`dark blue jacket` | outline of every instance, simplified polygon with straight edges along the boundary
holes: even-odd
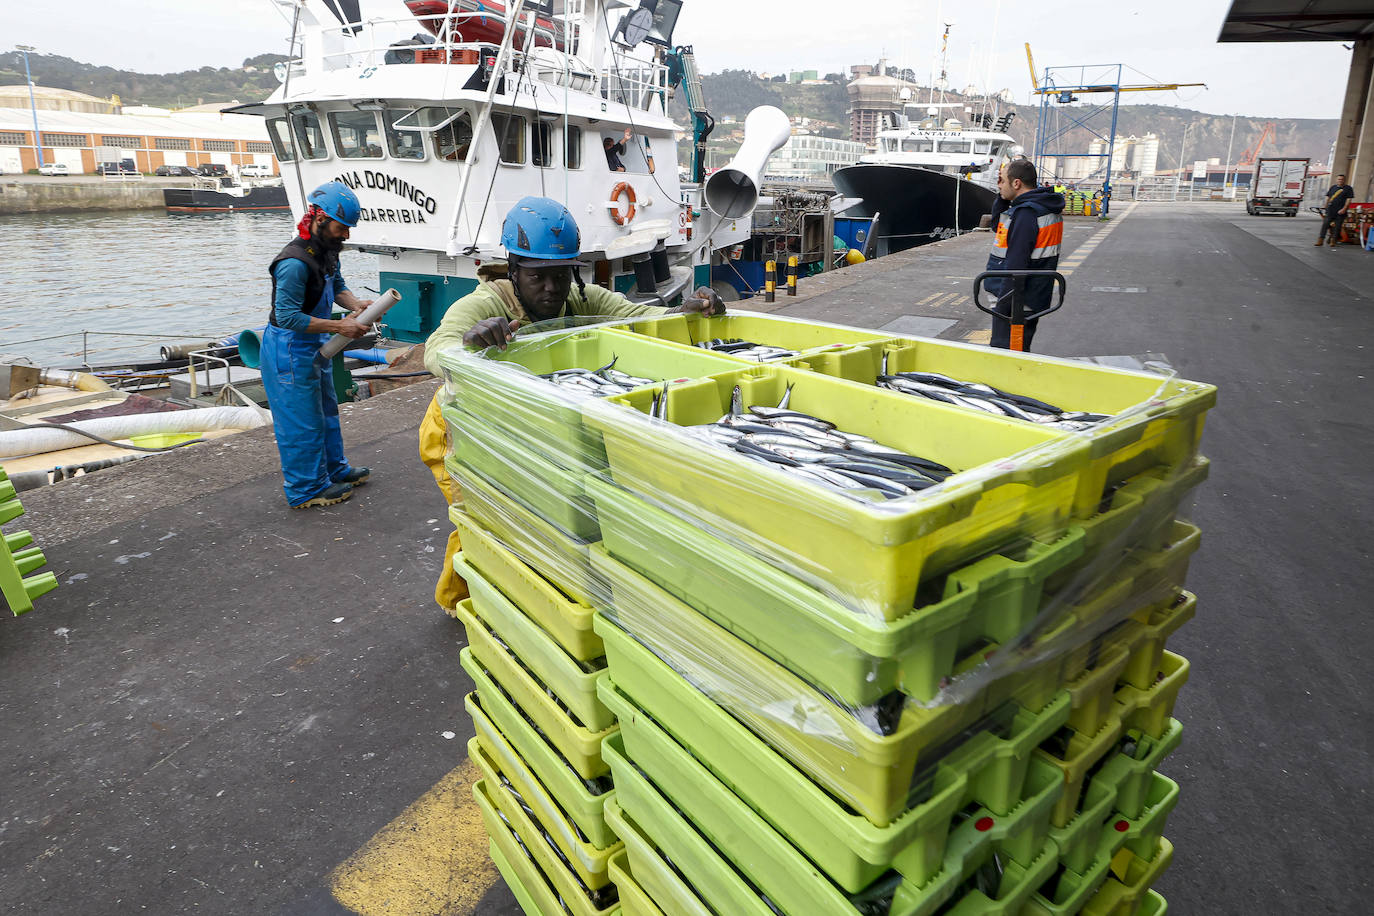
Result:
[[[1031,189],[1017,197],[998,216],[994,231],[994,245],[987,263],[987,270],[1053,270],[1057,268],[1063,231],[1062,214],[1065,205],[1064,196],[1047,187]],[[1026,286],[1024,305],[1026,312],[1036,312],[1049,308],[1054,286],[1052,277],[1028,279]],[[1012,282],[1005,279],[989,279],[985,285],[989,292],[999,299],[999,311],[1010,315]]]

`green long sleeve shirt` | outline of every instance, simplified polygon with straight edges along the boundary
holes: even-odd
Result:
[[[450,306],[440,324],[425,344],[425,367],[436,376],[442,377],[437,355],[444,350],[462,349],[463,337],[474,325],[487,318],[502,317],[527,321],[528,317],[517,300],[510,280],[498,279],[479,283],[474,291],[459,299]],[[585,288],[585,297],[574,284],[559,316],[600,316],[609,319],[621,319],[665,314],[669,309],[632,303],[623,296],[589,283]]]

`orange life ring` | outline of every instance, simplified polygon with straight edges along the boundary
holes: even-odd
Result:
[[[622,226],[632,221],[636,213],[636,195],[634,189],[626,182],[620,182],[613,189],[610,202],[614,205],[611,210],[611,217],[617,225]],[[628,211],[622,216],[619,209],[620,199],[623,192],[628,204]]]

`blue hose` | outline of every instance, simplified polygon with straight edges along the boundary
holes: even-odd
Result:
[[[377,364],[387,365],[386,353],[389,352],[384,348],[370,348],[372,349],[350,350],[344,351],[343,355],[347,357]]]

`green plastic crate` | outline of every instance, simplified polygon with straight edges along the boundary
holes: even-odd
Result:
[[[623,849],[610,859],[609,867],[611,878],[617,887],[623,916],[666,916],[661,909],[638,882],[630,867],[627,853]],[[674,914],[681,914],[683,910],[674,910]]]
[[[599,525],[582,483],[586,469],[566,470],[491,427],[484,427],[478,419],[453,408],[444,408],[445,416],[463,432],[454,438],[452,456],[485,480],[495,483],[504,494],[547,522],[556,526],[572,538],[585,541],[599,539]]]
[[[601,685],[603,700],[619,715],[629,749],[635,760],[652,760],[656,746],[649,739],[660,731],[695,751],[702,764],[805,852],[841,887],[855,892],[873,882],[898,856],[906,859],[908,876],[916,880],[933,876],[940,868],[951,817],[967,804],[979,803],[1000,814],[1010,811],[1020,799],[1028,768],[1023,762],[1032,744],[1065,716],[1066,703],[1031,717],[1019,712],[1006,739],[983,731],[940,756],[938,764],[923,775],[916,802],[890,825],[880,827],[841,804],[708,699],[658,665],[663,688],[643,703],[618,681],[616,669]],[[627,652],[649,653],[628,639]],[[639,664],[654,671],[647,658]]]
[[[538,895],[531,893],[525,886],[520,874],[506,857],[496,842],[489,839],[489,854],[502,878],[508,886],[525,916],[543,916],[547,913],[556,913],[556,910],[548,909],[549,906],[557,906],[557,895],[544,883],[536,886],[539,890]]]
[[[1067,825],[1075,816],[1091,775],[1094,781],[1105,780],[1116,788],[1115,810],[1134,818],[1143,806],[1143,799],[1150,775],[1170,753],[1178,747],[1182,739],[1182,725],[1172,719],[1159,738],[1137,734],[1128,738],[1138,746],[1135,756],[1117,753],[1127,731],[1118,712],[1114,712],[1107,723],[1093,736],[1074,732],[1067,741],[1064,756],[1059,756],[1042,746],[1036,754],[1059,768],[1066,788],[1052,815],[1052,824],[1058,828]]]
[[[517,706],[540,730],[584,779],[594,779],[608,771],[600,755],[601,742],[616,726],[593,730],[576,720],[565,707],[550,695],[545,688],[493,633],[489,628],[472,613],[470,599],[458,604],[457,615],[468,635],[469,649],[476,661]]]
[[[1123,645],[1128,647],[1130,656],[1121,676],[1121,683],[1143,689],[1148,689],[1155,684],[1162,668],[1164,648],[1168,639],[1183,625],[1195,616],[1197,600],[1193,594],[1182,590],[1178,595],[1164,603],[1145,609],[1124,624],[1125,632],[1118,637]]]
[[[541,834],[538,827],[511,795],[499,785],[490,785],[484,780],[477,780],[472,789],[491,841],[498,847],[525,890],[541,909],[543,916],[556,916],[566,910],[574,916],[612,916],[619,908],[611,893],[612,903],[597,905],[577,877],[558,859],[556,850]],[[552,893],[555,904],[553,909],[543,909],[547,904],[547,896],[540,891]]]
[[[488,350],[481,356],[469,353],[443,353],[438,361],[450,379],[446,401],[480,418],[516,433],[548,453],[566,456],[578,466],[604,466],[598,435],[582,426],[578,403],[582,396],[536,377],[570,367],[594,370],[617,358],[615,369],[636,376],[660,380],[703,377],[736,368],[740,362],[713,353],[669,345],[642,335],[613,334],[606,328],[552,334],[513,342],[504,351]]]
[[[888,372],[932,372],[1042,399],[1066,410],[1122,415],[1079,433],[1091,442],[1093,461],[1083,480],[1076,507],[1080,515],[1091,515],[1105,487],[1153,465],[1182,466],[1196,453],[1207,412],[1216,402],[1216,386],[1077,361],[943,341],[920,340],[867,350],[867,360],[850,355],[815,353],[798,361],[810,370],[873,386],[886,355]]]
[[[826,323],[748,313],[733,313],[720,316],[672,315],[636,320],[615,326],[616,331],[645,335],[701,350],[696,344],[714,339],[737,339],[792,350],[804,355],[824,353],[843,363],[861,356],[865,365],[872,361],[871,353],[884,346],[895,344],[894,335]],[[758,363],[755,359],[716,353],[737,363]],[[791,362],[797,357],[776,361]]]
[[[612,764],[617,784],[617,803],[689,879],[716,913],[748,912],[749,901],[762,893],[784,913],[855,916],[859,911],[852,899],[829,881],[787,841],[679,747],[674,760],[679,766],[671,782],[654,782],[626,757],[621,736],[608,740],[605,754]],[[926,916],[954,897],[961,883],[998,850],[1006,859],[996,902],[983,898],[979,912],[1015,914],[1053,868],[1057,849],[1047,835],[1046,814],[1058,788],[1052,768],[1037,769],[1028,783],[1028,796],[1008,816],[996,816],[982,808],[974,809],[952,830],[941,867],[935,877],[920,884],[909,878],[898,883],[889,916]],[[731,885],[719,876],[732,875],[736,868],[750,880]],[[899,859],[893,866],[903,876],[905,864]],[[677,806],[668,796],[678,794]]]
[[[570,656],[583,663],[604,657],[604,648],[592,628],[593,608],[568,596],[549,580],[543,577],[465,512],[451,508],[449,515],[459,532],[464,563],[481,574],[479,586],[494,585],[500,593],[543,627]]]
[[[655,900],[661,900],[671,916],[717,916],[674,865],[666,860],[655,844],[615,799],[607,805],[607,819],[625,839],[626,854],[636,874],[642,881],[644,887]],[[753,896],[742,878],[705,846],[698,836],[694,844],[684,830],[692,856],[694,876],[718,898],[731,899],[738,908],[730,911],[732,916],[777,916],[757,894]]]
[[[915,775],[936,759],[944,744],[978,723],[987,711],[977,702],[927,708],[904,701],[895,728],[887,735],[876,731],[876,710],[855,710],[837,705],[810,684],[641,578],[640,589],[657,600],[616,604],[616,622],[634,636],[612,639],[604,628],[596,628],[606,644],[612,677],[635,698],[647,703],[650,694],[662,695],[663,683],[674,671],[726,710],[798,768],[878,826],[889,824],[908,808]],[[1019,779],[1024,777],[1025,754],[1003,759],[1007,769],[1004,792],[984,802],[1002,811],[1019,795]],[[1022,718],[1023,727],[1034,725],[1034,745],[1051,734],[1067,714],[1067,696],[1045,720],[1027,712]],[[714,750],[710,743],[694,745],[701,751]],[[649,650],[648,657],[632,649],[641,645]]]
[[[474,736],[468,743],[469,759],[477,765],[489,786],[505,786],[504,779],[545,833],[557,846],[563,860],[589,889],[598,890],[611,882],[608,866],[611,856],[624,847],[618,842],[600,850],[583,837],[549,793],[528,769],[523,767],[505,769],[497,763],[494,755],[486,751],[478,737]]]
[[[0,533],[0,594],[14,615],[18,616],[33,609],[33,600],[58,587],[58,581],[54,573],[46,572],[30,575],[48,562],[40,548],[34,545],[32,534],[23,530],[6,534]],[[2,467],[0,467],[0,526],[24,515],[24,510],[15,488]]]
[[[800,370],[763,366],[684,384],[668,391],[668,424],[657,424],[627,412],[627,407],[647,415],[653,391],[633,392],[583,404],[587,424],[602,431],[614,482],[650,498],[815,585],[861,613],[890,621],[909,615],[923,580],[958,567],[1023,535],[1054,535],[1064,531],[1087,452],[1082,442],[1069,437],[936,403],[921,404],[894,393],[859,387]],[[940,485],[905,498],[877,503],[863,502],[670,429],[713,422],[729,411],[733,389],[740,386],[745,405],[777,404],[791,385],[791,408],[839,422],[843,428],[942,463],[959,471]],[[1010,458],[1033,448],[1033,455]]]
[[[464,468],[450,457],[446,459],[445,466],[461,491],[462,505],[450,508],[451,519],[455,508],[474,517],[505,546],[567,595],[581,604],[591,604],[605,593],[605,587],[594,579],[587,556],[588,542],[576,539],[521,506],[496,486]]]
[[[1073,528],[1048,543],[1028,539],[1019,549],[987,556],[951,573],[931,602],[891,622],[859,615],[758,558],[707,533],[596,475],[587,478],[587,490],[595,501],[607,551],[616,559],[847,704],[865,706],[898,689],[920,700],[932,698],[955,667],[961,647],[979,640],[1002,641],[1014,635],[1038,611],[1044,579],[1079,553],[1082,539]],[[612,580],[619,564],[609,565],[593,550],[593,566]],[[633,592],[633,580],[610,583]]]
[[[532,673],[591,731],[599,731],[614,725],[614,716],[598,699],[596,693],[597,676],[605,669],[604,659],[595,664],[580,662],[572,658],[533,620],[519,609],[494,587],[464,563],[461,553],[455,557],[455,570],[467,580],[472,594],[470,606]]]
[[[1169,726],[1179,692],[1188,679],[1190,668],[1189,663],[1181,656],[1165,651],[1162,655],[1157,682],[1147,689],[1143,689],[1128,685],[1119,687],[1115,695],[1115,704],[1123,722],[1127,728],[1135,728],[1152,737],[1161,737]]]
[[[1147,891],[1144,897],[1139,903],[1136,916],[1166,916],[1168,907],[1166,899],[1157,892],[1152,889]]]
[[[476,669],[482,679],[477,683],[483,694],[473,693],[465,698],[465,707],[473,720],[477,735],[497,760],[513,768],[517,759],[534,773],[581,832],[595,847],[604,848],[616,842],[617,838],[604,819],[604,805],[610,793],[604,791],[594,791],[520,713],[477,666],[464,665],[470,672]]]
[[[1150,887],[1172,863],[1173,845],[1165,838],[1160,838],[1158,849],[1152,857],[1142,858],[1124,849],[1112,865],[1112,875],[1087,903],[1081,912],[1083,916],[1140,916],[1159,904],[1151,899]]]

